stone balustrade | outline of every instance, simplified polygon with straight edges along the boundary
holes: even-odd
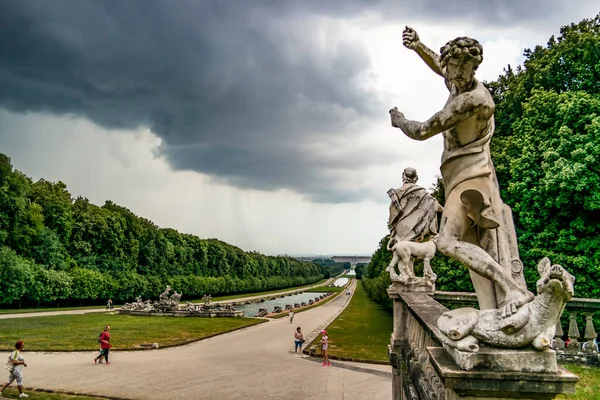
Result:
[[[394,329],[389,347],[389,357],[393,372],[393,400],[428,400],[493,399],[498,400],[520,398],[553,399],[558,393],[574,393],[578,377],[558,365],[553,373],[527,372],[505,372],[495,367],[494,357],[508,359],[517,364],[521,363],[526,364],[537,357],[555,357],[554,351],[544,352],[525,349],[498,349],[481,346],[478,355],[483,362],[477,367],[468,371],[459,369],[454,360],[442,345],[441,334],[437,327],[437,319],[447,308],[436,300],[462,302],[461,307],[471,302],[470,294],[429,293],[425,291],[415,292],[413,288],[391,286],[388,292],[394,303]]]

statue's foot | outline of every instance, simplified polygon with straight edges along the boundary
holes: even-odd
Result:
[[[530,292],[525,289],[520,289],[520,292],[512,292],[509,294],[511,298],[509,302],[504,306],[500,310],[500,317],[505,318],[515,314],[517,312],[518,308],[534,300],[534,295]]]
[[[423,275],[425,276],[423,277],[428,278],[434,282],[437,280],[437,275],[434,273],[427,273]]]

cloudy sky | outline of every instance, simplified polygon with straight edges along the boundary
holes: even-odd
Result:
[[[544,43],[564,25],[598,13],[597,1],[577,0],[464,0],[449,2],[442,0],[302,0],[205,0],[0,0],[0,151],[10,156],[15,167],[35,179],[62,180],[74,196],[84,196],[101,206],[108,198],[161,225],[203,237],[216,237],[243,248],[270,254],[371,254],[386,231],[388,199],[385,191],[401,184],[401,171],[409,165],[418,169],[421,185],[429,188],[438,172],[442,143],[439,137],[415,143],[390,126],[388,110],[395,105],[411,119],[424,120],[443,107],[447,94],[442,79],[428,70],[414,53],[402,47],[401,36],[405,24],[416,29],[424,43],[436,51],[448,40],[464,34],[479,39],[484,47],[484,61],[477,74],[481,80],[494,80],[507,64],[521,64],[523,49]]]

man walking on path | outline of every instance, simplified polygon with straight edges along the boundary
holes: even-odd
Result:
[[[109,335],[110,326],[106,325],[103,332],[100,337],[101,354],[93,360],[95,364],[104,357],[106,361],[106,365],[112,365],[109,361],[109,356],[108,358],[110,347],[112,347],[110,343],[110,333]]]
[[[23,387],[22,376],[21,371],[23,367],[28,367],[23,358],[22,352],[24,345],[23,341],[18,341],[15,345],[16,350],[10,355],[7,363],[6,368],[9,372],[9,377],[8,382],[4,384],[0,390],[0,398],[2,398],[2,391],[12,384],[13,381],[17,380],[17,386],[19,393],[19,398],[25,398],[30,397],[23,392]]]
[[[294,314],[293,310],[290,310],[289,315],[289,323],[292,324],[294,318]]]

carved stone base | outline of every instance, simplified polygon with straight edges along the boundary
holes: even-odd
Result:
[[[466,371],[475,371],[516,372],[539,373],[556,373],[557,369],[557,359],[555,350],[539,351],[532,349],[502,349],[489,347],[484,345],[480,347],[479,351],[475,353],[460,351],[454,348],[444,345],[444,347],[448,353],[454,360],[459,368]]]
[[[429,293],[433,294],[435,290],[435,284],[430,278],[411,276],[403,279],[403,281],[398,281],[394,280],[388,289],[388,294],[398,293],[405,292],[414,292]]]
[[[428,347],[429,356],[434,369],[442,380],[446,391],[445,400],[470,399],[495,399],[499,400],[519,398],[536,399],[553,399],[558,393],[575,393],[575,386],[579,377],[559,366],[554,373],[514,372],[474,371],[466,371],[459,369],[446,351],[438,347]],[[513,359],[513,364],[518,364],[522,359]]]

